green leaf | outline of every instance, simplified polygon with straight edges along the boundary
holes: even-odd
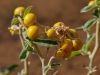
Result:
[[[24,17],[29,13],[32,8],[32,6],[28,6],[30,7],[27,7],[24,13]]]
[[[66,60],[72,58],[72,57],[81,55],[81,50],[77,51],[74,51],[72,52],[70,57],[65,59]]]
[[[57,46],[58,44],[58,42],[54,40],[48,40],[50,39],[47,40],[41,39],[37,39],[32,41],[37,44],[42,46],[46,46],[50,47],[53,46]]]
[[[88,39],[87,37],[85,48],[87,51],[88,49],[89,48],[91,43],[95,37],[96,36],[95,32],[93,35],[92,33]]]
[[[95,3],[95,4],[88,6],[84,7],[81,11],[83,14],[83,12],[87,12],[94,9],[95,8],[99,6]]]
[[[46,75],[47,73],[51,68],[51,66],[48,66],[48,65],[44,67],[44,74]]]
[[[15,64],[16,65],[13,65],[6,69],[3,73],[3,75],[7,75],[17,68],[19,66]]]
[[[51,66],[53,67],[57,66],[61,66],[63,64],[56,63],[52,63]]]
[[[28,57],[29,53],[25,48],[24,48],[21,53],[20,56],[20,60],[23,61]]]
[[[100,12],[98,10],[94,10],[92,13],[92,15],[98,18],[99,18],[99,14]]]
[[[78,31],[79,30],[83,30],[83,26],[80,27],[78,27],[74,29]]]
[[[25,49],[30,52],[35,52],[35,51],[29,44],[28,42],[25,46]]]
[[[100,0],[96,0],[96,2],[99,6],[100,4]]]
[[[87,21],[84,26],[84,31],[90,30],[90,28],[94,26],[96,22],[96,19],[92,19],[88,21]]]
[[[11,22],[11,25],[15,25],[20,23],[19,22],[18,18],[14,17]]]

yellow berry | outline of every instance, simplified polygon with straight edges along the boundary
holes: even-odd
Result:
[[[36,26],[31,26],[27,29],[27,33],[26,31],[28,37],[33,40],[37,38],[38,38],[39,34],[39,28]]]
[[[69,31],[70,35],[74,38],[78,38],[78,34],[76,30],[74,29],[69,29]]]
[[[56,53],[56,57],[59,58],[64,58],[65,52],[61,50],[58,50]]]
[[[59,22],[55,23],[53,27],[55,27],[65,25],[63,22]]]
[[[88,6],[92,5],[96,3],[96,1],[90,1],[88,4]]]
[[[73,51],[77,51],[81,49],[83,45],[82,41],[79,39],[75,39],[77,40],[72,40],[73,44],[73,48],[72,49]]]
[[[53,29],[52,28],[48,29],[48,31],[46,33],[49,39],[50,37],[51,39],[55,37],[56,35],[56,31]]]
[[[64,58],[66,58],[70,57],[70,56],[72,52],[73,51],[68,51],[70,52],[66,52],[64,56]]]
[[[62,43],[61,47],[61,51],[62,50],[66,52],[68,52],[72,50],[73,44],[71,39],[67,39]]]
[[[22,15],[24,12],[25,8],[23,7],[17,7],[14,11],[14,15],[18,14],[16,15]]]
[[[37,19],[35,15],[36,14],[30,13],[28,13],[24,18],[24,24],[28,27],[36,23]]]

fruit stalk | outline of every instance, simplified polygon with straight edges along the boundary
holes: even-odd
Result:
[[[96,31],[95,44],[94,50],[93,50],[92,54],[89,55],[90,62],[89,65],[89,70],[87,75],[92,75],[93,71],[94,72],[92,67],[95,56],[99,48],[100,43],[99,45],[100,33],[100,22],[98,21],[97,20]]]

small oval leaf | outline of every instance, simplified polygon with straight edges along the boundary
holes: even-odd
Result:
[[[63,64],[56,63],[52,63],[51,66],[51,67],[60,66]]]
[[[47,73],[51,68],[51,66],[47,66],[49,65],[45,66],[43,70],[44,70],[44,74],[46,75]]]
[[[93,35],[92,33],[89,37],[88,39],[87,37],[85,48],[85,50],[89,50],[87,49],[89,48],[91,43],[95,37],[96,36],[95,32]]]
[[[11,22],[11,25],[15,25],[20,23],[19,22],[18,18],[14,17]]]
[[[99,6],[100,4],[100,0],[96,0],[96,2]]]
[[[99,18],[99,14],[100,12],[98,10],[94,10],[92,13],[93,16]]]
[[[46,46],[50,47],[53,46],[57,46],[58,44],[58,42],[54,40],[50,40],[48,38],[47,40],[41,39],[37,39],[32,41],[34,42],[34,43],[42,46]]]
[[[20,61],[23,61],[28,57],[29,53],[26,49],[23,49],[20,55]]]
[[[32,8],[32,6],[29,6],[29,8],[28,6],[24,12],[24,17],[29,13]]]
[[[35,50],[30,46],[28,42],[27,42],[25,46],[26,50],[30,52],[35,52]]]
[[[99,6],[95,3],[95,4],[88,6],[84,7],[81,11],[83,14],[83,12],[87,12],[94,9],[95,8]]]
[[[80,27],[78,27],[74,29],[78,31],[79,30],[83,30],[83,26]]]
[[[84,31],[90,30],[90,28],[94,26],[96,22],[96,19],[92,19],[88,21],[87,21],[84,26]]]
[[[13,65],[6,69],[3,73],[3,75],[7,75],[17,68],[19,66],[15,64],[16,65]]]

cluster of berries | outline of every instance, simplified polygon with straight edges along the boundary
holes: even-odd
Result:
[[[72,51],[77,51],[81,49],[83,44],[82,45],[82,41],[78,38],[78,34],[76,30],[74,29],[72,29],[67,26],[62,22],[58,22],[54,24],[53,27],[50,28],[46,31],[45,32],[46,36],[50,39],[56,39],[58,40],[60,44],[60,48],[59,49],[56,53],[55,56],[59,58],[67,58],[71,55]],[[25,10],[25,8],[23,7],[17,7],[14,11],[14,15],[16,15],[16,14],[21,16],[22,17],[22,21],[26,28],[26,35],[32,40],[33,40],[39,37],[40,35],[40,29],[37,25],[37,19],[35,15],[36,14],[30,13],[29,13],[24,16],[23,15],[23,14]],[[18,28],[19,30],[19,26],[15,25],[13,25],[10,27],[10,31],[12,34],[19,33]]]
[[[59,58],[67,58],[71,55],[72,51],[77,51],[81,49],[83,45],[81,40],[78,38],[78,34],[76,30],[68,27],[62,22],[58,22],[54,24],[52,28],[51,26],[51,28],[47,30],[46,35],[47,33],[48,38],[52,39],[55,38],[58,40],[59,40],[60,44],[60,47],[58,51],[57,51],[55,56]]]

